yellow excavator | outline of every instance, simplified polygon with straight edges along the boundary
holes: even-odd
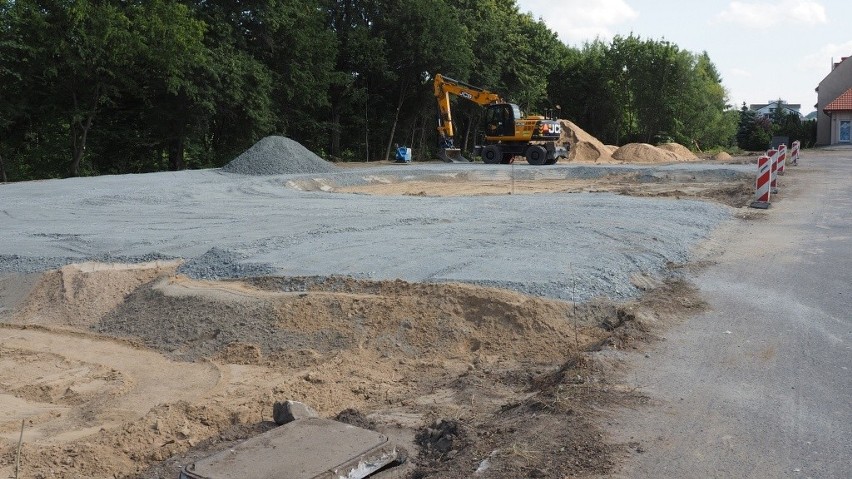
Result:
[[[554,115],[549,117],[534,115],[525,115],[517,105],[503,100],[498,94],[437,74],[434,79],[434,93],[437,100],[439,112],[438,125],[438,157],[446,162],[459,163],[469,162],[454,145],[454,130],[451,112],[450,94],[473,102],[485,108],[485,129],[484,144],[475,146],[474,153],[479,156],[488,164],[511,164],[517,156],[523,156],[530,165],[552,165],[561,157],[568,157],[568,144],[560,144],[561,126]]]

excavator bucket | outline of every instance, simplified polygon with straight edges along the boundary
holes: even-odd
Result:
[[[461,154],[461,149],[457,148],[438,148],[438,155],[441,160],[448,163],[466,163],[471,162]]]

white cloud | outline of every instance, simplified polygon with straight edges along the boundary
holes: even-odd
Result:
[[[750,71],[738,68],[731,68],[730,72],[732,76],[748,78],[752,77],[753,75]]]
[[[833,43],[825,44],[814,52],[804,57],[797,65],[798,69],[805,72],[816,71],[825,76],[830,72],[832,67],[831,62],[839,62],[842,57],[847,57],[852,56],[852,40],[838,44]]]
[[[535,18],[541,18],[550,29],[557,33],[562,41],[574,44],[597,38],[608,39],[614,35],[611,28],[639,17],[638,13],[623,0],[599,0],[592,2],[585,0],[518,0],[521,12],[531,12]]]
[[[746,27],[758,29],[767,29],[783,25],[793,26],[798,25],[810,26],[827,23],[827,18],[825,7],[817,1],[803,0],[783,0],[772,2],[761,1],[755,2],[749,2],[733,1],[729,3],[728,7],[716,16],[717,20],[741,25]]]

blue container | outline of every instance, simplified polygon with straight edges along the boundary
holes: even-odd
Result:
[[[411,148],[404,147],[398,147],[396,153],[396,162],[402,162],[407,163],[411,162]]]

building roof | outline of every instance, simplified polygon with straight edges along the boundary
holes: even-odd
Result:
[[[852,87],[843,93],[828,104],[823,110],[826,113],[830,112],[839,111],[852,111]]]
[[[801,107],[801,104],[791,104],[783,101],[779,101],[775,100],[765,104],[752,104],[748,106],[752,110],[759,110],[766,107],[775,105],[774,106],[796,111],[799,111]]]

